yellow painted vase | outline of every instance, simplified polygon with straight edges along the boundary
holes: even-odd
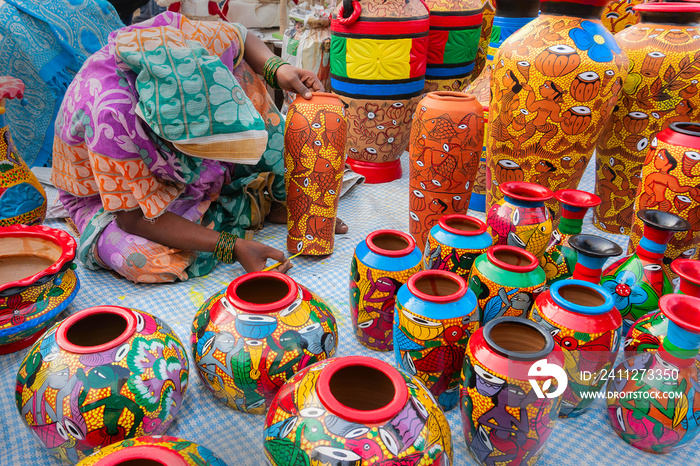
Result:
[[[481,73],[486,65],[487,53],[491,37],[492,25],[495,12],[494,2],[491,0],[485,0],[483,4],[483,10],[482,21],[479,44],[475,61],[475,66],[472,75],[472,79],[478,77]]]
[[[640,21],[640,14],[634,11],[634,6],[645,2],[647,0],[612,0],[605,8],[601,16],[601,22],[612,34],[616,34],[636,24]]]

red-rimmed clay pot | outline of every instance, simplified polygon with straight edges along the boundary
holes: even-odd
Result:
[[[32,347],[20,366],[17,376],[15,395],[17,406],[22,418],[39,442],[53,454],[65,461],[76,463],[95,451],[109,444],[149,434],[157,435],[165,432],[180,409],[188,383],[188,362],[185,349],[175,333],[157,317],[141,311],[115,306],[97,306],[77,312],[53,327]]]
[[[79,280],[74,271],[75,267],[74,262],[77,244],[73,237],[64,231],[41,226],[14,225],[7,227],[0,227],[0,354],[11,353],[30,346],[68,305],[73,301],[79,289]]]
[[[585,281],[596,284],[600,283],[602,275],[603,267],[609,258],[619,256],[623,251],[621,246],[614,242],[600,236],[584,234],[573,235],[569,239],[569,247],[576,251],[574,268],[572,278]]]
[[[351,263],[349,289],[350,310],[355,336],[361,344],[370,349],[380,351],[389,351],[393,349],[392,326],[393,328],[395,299],[400,287],[414,274],[421,269],[421,254],[410,234],[393,230],[378,230],[371,233],[357,246]]]
[[[304,369],[291,378],[277,394],[266,417],[264,428],[264,450],[267,459],[272,466],[289,466],[289,458],[296,458],[296,464],[365,466],[395,463],[401,461],[416,464],[452,465],[453,456],[450,429],[443,413],[428,390],[415,378],[378,359],[359,356],[349,356],[320,362]]]
[[[531,253],[521,248],[500,245],[502,246],[493,246],[475,260],[469,279],[469,287],[477,297],[480,315],[480,321],[482,325],[495,318],[503,316],[509,316],[526,317],[535,300],[544,289],[546,281],[544,270],[539,266],[537,258]]]
[[[468,450],[479,465],[508,464],[534,464],[541,454],[558,418],[560,402],[566,382],[563,353],[552,337],[543,327],[529,320],[510,317],[502,317],[489,322],[472,336],[468,344],[463,366],[460,399],[463,430]]]
[[[236,278],[224,289],[210,297],[200,308],[194,318],[191,337],[192,350],[200,378],[217,399],[240,411],[257,414],[263,414],[282,385],[297,371],[316,362],[333,356],[337,347],[338,336],[335,318],[331,309],[320,297],[297,283],[289,276],[275,272],[254,272]]]
[[[226,466],[226,463],[207,448],[186,440],[169,436],[147,436],[116,443],[102,449],[81,461],[77,466],[194,466],[205,465]]]

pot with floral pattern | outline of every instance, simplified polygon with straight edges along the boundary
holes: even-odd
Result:
[[[166,431],[180,410],[189,379],[187,351],[171,328],[157,317],[142,311],[116,306],[95,306],[75,313],[53,327],[31,348],[21,364],[16,378],[15,401],[22,418],[39,442],[53,454],[65,461],[76,463],[97,450],[112,443],[145,435],[159,435]]]
[[[524,26],[505,41],[494,58],[495,65],[492,70],[492,96],[489,119],[489,135],[487,145],[487,210],[504,196],[498,187],[506,181],[498,174],[501,162],[507,163],[510,169],[499,174],[519,173],[524,181],[536,183],[553,190],[576,188],[594,151],[596,141],[616,103],[627,73],[628,61],[610,33],[603,27],[599,20],[602,8],[609,0],[541,1],[541,13],[538,18]],[[548,202],[557,219],[560,207],[554,202]]]
[[[493,240],[487,232],[487,226],[479,219],[467,215],[453,214],[441,217],[437,224],[430,230],[423,255],[422,266],[425,270],[435,269],[440,270],[445,270],[456,273],[466,280],[470,273],[474,260],[492,246]]]
[[[491,321],[477,331],[469,340],[464,361],[460,394],[460,402],[463,430],[468,450],[479,465],[534,464],[541,454],[558,418],[562,395],[566,381],[563,353],[550,334],[541,326],[529,320],[511,317],[502,317]],[[557,379],[553,382],[551,377],[555,374]]]
[[[348,133],[346,148],[347,161],[355,171],[365,176],[368,183],[381,183],[401,178],[401,166],[399,158],[408,145],[412,118],[416,105],[423,95],[425,80],[430,22],[428,6],[420,0],[343,0],[331,19],[330,77],[332,90],[339,96],[346,110]]]
[[[545,288],[546,278],[544,271],[539,265],[536,257],[527,251],[516,247],[500,245],[491,247],[483,254],[476,259],[469,277],[469,287],[477,297],[480,315],[479,320],[482,325],[495,318],[503,316],[525,317],[536,299]]]
[[[623,251],[621,246],[614,242],[602,237],[596,235],[578,234],[569,238],[569,247],[576,252],[574,259],[575,261],[572,278],[579,280],[583,280],[595,284],[599,284],[601,280],[603,268],[609,258],[619,256]]]
[[[672,3],[639,4],[633,8],[641,15],[641,22],[615,35],[616,40],[630,58],[630,72],[624,83],[621,96],[597,144],[596,153],[596,192],[604,201],[595,210],[594,223],[599,229],[612,233],[629,235],[633,224],[637,223],[639,229],[631,232],[635,241],[630,243],[632,253],[641,234],[641,223],[635,222],[634,211],[645,208],[655,208],[680,214],[685,216],[700,206],[688,189],[700,186],[700,173],[690,167],[699,160],[695,155],[700,149],[697,135],[669,134],[669,126],[675,123],[698,121],[700,105],[700,93],[697,88],[700,77],[700,44],[698,32],[700,16],[700,4]],[[655,151],[648,149],[655,145],[658,137],[658,151],[668,150],[671,159],[652,159]],[[672,258],[677,257],[674,246],[670,246],[667,254]],[[683,144],[684,140],[692,141],[687,148],[675,147]],[[689,233],[686,243],[692,243],[693,234]],[[697,245],[688,244],[684,250]],[[690,156],[684,155],[689,150]]]
[[[439,270],[425,270],[413,275],[399,291],[396,301],[396,310],[394,318],[394,347],[396,363],[400,368],[420,379],[435,397],[443,410],[447,411],[458,405],[460,372],[468,339],[479,327],[479,323],[476,297],[463,278],[451,272]]]
[[[263,434],[265,456],[270,466],[309,465],[365,466],[399,464],[452,465],[453,457],[450,429],[444,414],[431,394],[418,379],[380,360],[362,356],[348,356],[319,362],[300,371],[289,380],[277,394],[266,416]]]
[[[605,269],[600,284],[611,293],[615,301],[615,305],[622,315],[623,321],[623,334],[626,335],[631,325],[639,318],[649,312],[658,308],[658,300],[662,296],[673,292],[673,287],[669,278],[663,269],[664,254],[669,240],[677,232],[688,231],[689,223],[677,215],[661,211],[649,210],[641,210],[637,214],[644,224],[644,235],[634,254],[620,259]]]
[[[621,338],[622,320],[610,294],[599,285],[580,280],[571,279],[557,281],[535,301],[528,318],[540,324],[553,336],[554,340],[562,349],[565,361],[564,368],[567,374],[568,382],[562,397],[560,417],[576,417],[586,411],[595,399],[593,395],[604,387],[606,380],[603,376],[609,372],[616,358]]]
[[[396,295],[403,284],[421,268],[421,253],[412,237],[405,233],[393,230],[378,230],[369,234],[356,248],[351,264],[349,291],[350,312],[355,336],[362,345],[370,349],[380,351],[389,351],[393,349],[393,337],[392,330]]]

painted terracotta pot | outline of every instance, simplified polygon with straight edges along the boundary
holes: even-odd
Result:
[[[475,260],[469,279],[469,287],[477,296],[480,315],[480,321],[482,325],[497,317],[505,316],[526,317],[534,302],[545,287],[546,277],[535,256],[523,249],[510,246],[493,246]]]
[[[536,18],[539,12],[539,0],[507,0],[498,2],[491,18],[491,28],[489,32],[488,40],[483,41],[486,53],[485,65],[482,70],[464,92],[474,94],[483,108],[485,125],[484,144],[472,195],[469,206],[470,210],[485,211],[486,179],[486,143],[488,136],[488,123],[489,103],[491,95],[490,80],[494,57],[501,44],[509,37],[523,26]]]
[[[275,272],[253,272],[236,278],[223,290],[209,298],[196,313],[192,327],[191,344],[200,379],[216,398],[237,410],[255,414],[264,414],[278,390],[294,373],[320,360],[332,357],[337,347],[338,336],[333,310],[319,297],[286,275]]]
[[[458,405],[460,375],[465,349],[469,338],[479,327],[479,323],[476,297],[463,278],[451,272],[436,270],[426,270],[413,275],[399,291],[396,302],[396,312],[394,318],[395,358],[398,366],[421,380],[437,400],[443,410],[447,411]]]
[[[411,276],[421,269],[421,254],[412,237],[405,233],[392,230],[379,230],[371,233],[356,247],[350,270],[350,311],[355,335],[360,343],[370,349],[381,351],[388,351],[393,349],[392,329],[394,320],[394,308],[396,295],[401,286],[406,283]]]
[[[269,410],[264,424],[264,449],[267,460],[273,466],[286,466],[292,464],[332,465],[347,466],[393,465],[401,463],[451,466],[453,458],[450,429],[444,414],[430,393],[418,379],[396,369],[385,362],[370,357],[350,356],[322,361],[300,371],[282,387]]]
[[[690,225],[686,232],[671,237],[665,255],[664,269],[669,276],[674,278],[674,274],[669,267],[670,262],[676,258],[697,259],[700,255],[700,165],[695,166],[700,160],[700,123],[674,123],[657,135],[658,145],[650,150],[645,161],[640,189],[634,204],[635,210],[644,209],[656,209],[675,214],[689,221]],[[630,237],[630,248],[637,247],[642,236],[642,222],[635,219]]]
[[[426,4],[430,10],[430,32],[428,42],[428,49],[425,88],[425,92],[442,91],[463,91],[470,82],[475,65],[481,33],[483,4],[481,0],[468,0],[461,2],[454,2],[446,0],[426,0]]]
[[[81,461],[77,466],[122,466],[131,465],[136,466],[140,465],[145,466],[226,466],[226,463],[207,448],[186,440],[169,436],[148,436],[123,441],[106,447],[98,451]]]
[[[658,308],[658,300],[662,296],[673,292],[673,286],[663,267],[664,255],[668,241],[676,232],[685,232],[689,227],[688,222],[674,214],[651,210],[641,210],[636,214],[644,223],[644,237],[637,247],[635,253],[627,257],[620,259],[605,269],[600,284],[610,292],[614,298],[616,307],[621,313],[623,320],[623,334],[627,334],[630,327],[637,319],[649,312]]]
[[[419,244],[425,244],[428,233],[441,216],[454,213],[466,214],[473,186],[483,139],[483,112],[481,106],[474,97],[462,93],[441,91],[428,93],[420,102],[416,111],[411,132],[409,189],[411,193],[409,216],[409,225],[411,233]]]
[[[634,6],[645,2],[647,0],[614,0],[607,4],[601,16],[601,22],[612,34],[616,34],[636,24],[640,21],[640,17],[639,13],[634,11]]]
[[[426,270],[434,269],[450,271],[459,275],[465,279],[468,279],[474,260],[492,246],[493,240],[487,232],[486,224],[477,218],[458,214],[442,216],[436,225],[430,230],[423,254],[422,267]]]
[[[534,464],[541,454],[558,418],[562,388],[566,381],[563,353],[550,334],[537,324],[528,320],[503,316],[488,323],[470,338],[463,366],[460,401],[463,430],[469,452],[479,465],[499,465]],[[545,377],[538,375],[538,371],[549,374]],[[556,375],[556,383],[552,384],[552,375]]]
[[[595,399],[587,394],[600,391],[606,383],[605,374],[609,373],[616,358],[621,340],[621,331],[622,321],[610,294],[601,286],[584,281],[572,279],[559,281],[538,297],[528,317],[543,326],[553,337],[564,353],[566,374],[568,379],[567,387],[563,394],[561,407],[559,415],[563,417],[575,417],[586,411]]]
[[[75,271],[76,241],[66,231],[40,226],[13,225],[8,227],[0,227],[0,354],[12,353],[27,347],[34,343],[74,299],[79,289],[79,281]]]
[[[650,208],[678,212],[670,204],[678,197],[676,204],[685,209],[698,209],[698,203],[689,195],[686,184],[694,187],[700,184],[700,174],[669,166],[670,161],[653,160],[649,146],[654,144],[656,138],[668,140],[665,130],[673,123],[696,121],[699,115],[700,99],[697,83],[700,78],[700,44],[698,30],[700,15],[700,4],[652,3],[634,7],[642,16],[642,22],[615,35],[615,39],[630,57],[630,69],[619,101],[597,144],[597,161],[596,192],[604,201],[595,211],[594,223],[601,230],[617,234],[629,234],[634,221],[633,209]],[[665,176],[670,180],[647,187],[642,179],[643,165],[646,176],[656,172],[655,178]],[[679,165],[684,158],[682,150],[671,150],[666,143],[659,142],[659,150],[668,149]],[[652,198],[642,205],[637,193],[640,189]],[[696,163],[700,159],[691,157],[685,165]],[[700,145],[697,141],[691,150],[696,154]],[[669,208],[661,207],[664,202],[669,202]]]
[[[494,2],[490,0],[484,0],[482,13],[482,22],[479,42],[474,69],[472,73],[472,80],[479,76],[485,67],[487,57],[487,53],[490,41],[495,10]]]
[[[77,312],[53,327],[32,347],[20,366],[16,379],[15,399],[22,418],[42,445],[62,460],[76,463],[97,450],[110,444],[145,435],[158,435],[164,433],[180,410],[189,379],[186,351],[176,334],[158,318],[142,311],[115,306],[96,306]]]
[[[509,245],[527,250],[540,259],[544,254],[552,234],[552,219],[549,211],[544,203],[554,195],[549,189],[532,183],[520,182],[508,182],[499,186],[504,196],[498,203],[492,206],[487,215],[487,225],[496,245]]]
[[[569,238],[569,248],[575,251],[575,262],[572,278],[585,281],[596,284],[600,284],[603,268],[609,258],[621,255],[623,252],[622,248],[616,243],[600,236],[584,234],[578,234]]]
[[[547,280],[550,285],[555,281],[568,278],[572,276],[577,257],[576,251],[569,246],[571,235],[581,234],[583,221],[589,208],[596,206],[600,203],[600,197],[582,190],[557,190],[554,195],[560,203],[561,209],[561,216],[558,226],[553,232],[544,254],[540,260],[542,266],[547,276]]]
[[[14,145],[5,116],[5,98],[23,98],[24,85],[21,80],[3,75],[0,79],[0,227],[18,224],[36,225],[44,221],[47,209],[47,201],[45,191],[36,177],[28,167]]]
[[[536,183],[554,190],[576,188],[594,151],[596,141],[616,103],[627,72],[628,60],[611,35],[597,19],[608,0],[585,0],[574,2],[550,0],[541,2],[541,15],[509,37],[502,45],[494,59],[495,65],[492,71],[492,96],[489,119],[490,130],[487,145],[487,210],[504,196],[498,186],[506,181],[496,172],[500,162],[507,161],[511,172],[522,172],[523,181]],[[558,204],[550,201],[549,205],[558,217]]]
[[[637,354],[616,367],[606,389],[615,395],[606,397],[608,408],[608,416],[615,432],[626,442],[634,447],[650,453],[668,453],[690,445],[700,432],[695,418],[700,409],[700,397],[696,395],[700,385],[697,368],[693,365],[700,346],[700,298],[683,295],[674,294],[661,297],[659,307],[668,320],[668,332],[658,352]],[[639,400],[652,400],[643,403]]]
[[[344,150],[347,132],[347,127],[344,109],[338,97],[328,93],[312,93],[311,101],[298,96],[288,110],[285,129],[285,187],[287,194],[287,248],[290,252],[308,255],[327,255],[333,252],[336,216],[344,168]]]
[[[365,176],[368,183],[388,182],[401,177],[400,156],[408,145],[411,121],[415,108],[423,93],[428,52],[428,39],[430,24],[428,7],[419,0],[352,0],[344,0],[332,18],[330,60],[331,88],[342,100],[348,120],[348,134],[346,146],[347,161],[355,171]]]

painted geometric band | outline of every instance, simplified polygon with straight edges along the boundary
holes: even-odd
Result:
[[[416,18],[407,18],[406,21],[387,21],[386,18],[371,18],[378,21],[361,20],[362,18],[351,26],[348,27],[337,22],[332,22],[331,29],[332,33],[355,35],[377,35],[381,36],[402,35],[408,31],[421,32],[427,32],[430,26],[430,20],[428,16]]]
[[[333,91],[338,94],[351,97],[362,98],[367,97],[369,98],[394,99],[400,100],[417,96],[423,92],[424,84],[424,77],[414,80],[401,80],[382,83],[378,82],[348,82],[353,80],[345,79],[341,80],[331,75],[331,86]]]
[[[451,64],[447,65],[441,64],[436,65],[428,64],[426,68],[426,78],[430,79],[431,78],[457,78],[462,77],[474,70],[475,63],[473,61],[466,65],[462,64]]]

